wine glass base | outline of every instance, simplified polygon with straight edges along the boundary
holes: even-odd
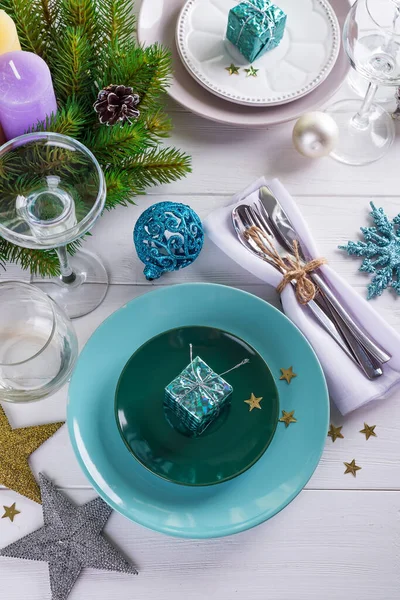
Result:
[[[86,250],[80,250],[73,256],[69,257],[69,263],[76,278],[71,282],[67,283],[60,277],[48,279],[35,280],[34,284],[49,295],[58,305],[62,307],[70,318],[77,318],[88,314],[98,307],[102,302],[107,292],[109,283],[107,271],[99,258],[91,252]]]
[[[394,141],[395,133],[395,128],[393,120],[389,113],[379,105],[373,104],[367,117],[365,126],[355,126],[354,117],[360,109],[360,100],[354,99],[340,101],[327,108],[325,112],[331,116],[337,124],[339,129],[339,137],[337,145],[329,156],[340,162],[351,165],[364,165],[377,161],[386,154]]]

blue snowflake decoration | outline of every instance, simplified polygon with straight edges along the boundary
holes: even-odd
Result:
[[[204,240],[204,234],[201,221],[197,214],[189,206],[179,203],[166,201],[155,204],[144,211],[137,221],[134,230],[134,241],[137,253],[141,261],[145,263],[144,274],[147,280],[157,279],[165,272],[175,271],[188,266],[197,258],[202,248]]]
[[[372,209],[371,215],[376,227],[361,227],[361,231],[364,236],[365,242],[361,241],[355,242],[349,241],[346,246],[339,246],[339,248],[347,251],[349,255],[365,257],[359,270],[363,272],[374,274],[371,282],[368,288],[368,300],[381,295],[386,288],[391,287],[400,296],[400,214],[390,221],[382,208],[377,208],[372,201],[370,205]]]

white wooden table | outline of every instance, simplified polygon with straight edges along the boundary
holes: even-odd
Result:
[[[220,540],[202,541],[178,540],[154,533],[114,513],[106,526],[106,533],[141,570],[138,577],[85,569],[70,596],[70,600],[176,600],[181,598],[219,600],[384,600],[399,600],[400,590],[400,395],[361,410],[343,420],[333,407],[331,421],[343,427],[344,439],[332,443],[328,437],[321,463],[304,491],[278,516],[251,531]],[[387,158],[364,168],[344,166],[327,159],[315,163],[302,158],[291,147],[291,124],[268,130],[253,131],[217,125],[190,114],[168,101],[175,128],[171,142],[193,155],[193,173],[183,181],[151,190],[147,197],[138,198],[138,206],[118,209],[104,216],[87,245],[101,256],[109,270],[112,285],[102,306],[91,314],[75,321],[81,349],[98,324],[122,305],[156,286],[193,281],[210,281],[242,288],[276,304],[277,294],[207,244],[196,264],[180,272],[165,276],[153,285],[146,282],[132,244],[132,231],[139,214],[154,202],[169,199],[190,204],[203,217],[262,174],[279,177],[296,199],[317,240],[322,254],[364,296],[368,277],[357,272],[358,263],[337,250],[337,245],[355,237],[359,227],[367,222],[368,202],[372,199],[394,217],[400,210],[400,136]],[[77,503],[83,503],[95,495],[79,468],[68,438],[65,426],[30,458],[34,473],[44,472]],[[0,558],[0,600],[50,600],[47,564]],[[41,507],[11,491],[0,488],[0,509],[15,502],[21,512],[12,524],[8,519],[0,519],[0,548],[42,525]],[[54,396],[38,404],[4,407],[14,428],[65,419],[67,387]],[[400,300],[387,292],[373,304],[394,328],[400,328]],[[344,473],[343,462],[354,459],[362,468],[356,479]],[[376,427],[377,438],[366,439],[359,431],[365,422]],[[27,277],[11,266],[7,276]]]

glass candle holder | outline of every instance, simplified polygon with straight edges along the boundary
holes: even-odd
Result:
[[[0,283],[0,401],[13,402],[27,402],[39,400],[56,392],[70,377],[78,352],[78,343],[71,321],[54,301],[39,289],[29,284],[11,281]]]

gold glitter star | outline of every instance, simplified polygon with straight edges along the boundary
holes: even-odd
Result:
[[[280,378],[280,380],[286,380],[289,385],[291,381],[294,377],[298,376],[294,373],[293,372],[293,367],[288,368],[290,369],[284,369],[282,368],[280,369],[282,374]]]
[[[344,474],[346,474],[351,473],[355,478],[356,476],[356,472],[359,470],[361,470],[361,467],[357,466],[355,462],[355,460],[354,458],[351,462],[351,463],[344,462],[343,464],[346,466],[346,470]]]
[[[40,489],[31,471],[28,461],[28,457],[60,428],[65,423],[61,422],[17,429],[12,429],[2,407],[0,405],[0,483],[6,487],[17,492],[38,503],[41,503]]]
[[[259,69],[255,69],[252,65],[247,69],[245,69],[246,74],[247,73],[246,77],[255,77],[259,76],[257,74]]]
[[[229,73],[230,77],[232,75],[239,75],[239,71],[240,67],[235,66],[232,62],[230,66],[225,68]]]
[[[334,442],[339,438],[344,438],[343,433],[342,435],[341,430],[343,426],[336,427],[332,424],[330,424],[330,428],[328,433],[328,437],[331,437],[332,441],[333,442]]]
[[[260,402],[261,402],[263,398],[261,397],[257,398],[252,392],[251,395],[250,399],[243,401],[248,404],[249,404],[249,409],[250,413],[254,408],[256,408],[261,410]]]
[[[282,416],[279,420],[280,422],[284,422],[286,428],[292,423],[296,423],[297,421],[297,419],[293,416],[295,411],[294,410],[290,412],[289,413],[284,410],[282,410]]]
[[[376,425],[371,426],[367,425],[364,421],[364,429],[360,430],[360,434],[361,433],[365,434],[367,441],[371,436],[376,437],[377,437],[377,435],[374,431]]]
[[[3,516],[2,515],[2,519],[7,518],[8,518],[13,522],[16,515],[20,514],[20,510],[19,512],[16,508],[16,503],[15,503],[9,507],[5,506],[2,507],[5,509],[5,512]]]

